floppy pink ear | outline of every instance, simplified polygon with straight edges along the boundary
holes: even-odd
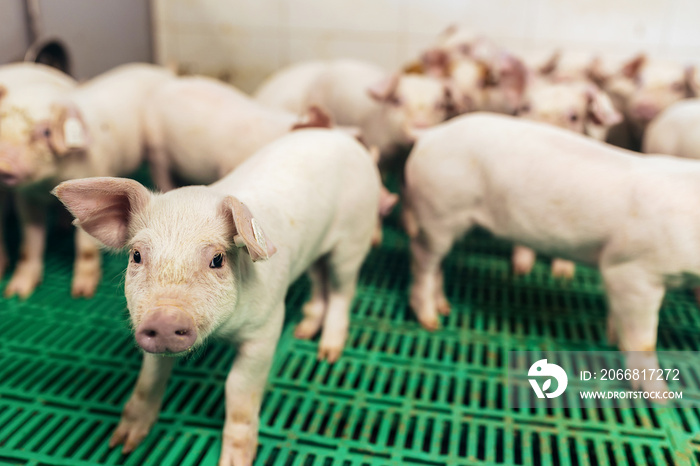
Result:
[[[586,90],[588,102],[587,110],[589,119],[595,124],[609,127],[621,122],[623,117],[615,108],[609,96],[605,92],[590,84]]]
[[[594,82],[598,86],[602,88],[607,81],[610,76],[610,73],[606,71],[602,60],[600,56],[594,56],[591,60],[586,69],[586,74],[587,78]]]
[[[74,224],[82,229],[105,245],[112,248],[121,248],[125,246],[129,238],[129,226],[134,214],[147,206],[150,201],[150,193],[144,186],[133,180],[121,178],[98,177],[67,181],[58,185],[52,192],[66,207],[75,218]]]
[[[542,75],[549,75],[553,73],[556,69],[561,58],[561,50],[556,50],[548,60],[538,68],[538,73]]]
[[[367,90],[368,94],[374,99],[379,102],[383,102],[391,99],[394,95],[398,86],[400,76],[397,72],[392,74],[371,86]]]
[[[223,201],[222,206],[223,214],[231,221],[234,234],[234,243],[239,247],[246,247],[247,251],[254,262],[268,259],[276,253],[277,249],[267,236],[250,211],[240,200],[233,196],[227,196]]]
[[[639,74],[643,65],[645,64],[646,60],[646,56],[644,53],[640,53],[622,66],[621,73],[628,78],[632,79],[636,78]]]
[[[684,72],[685,77],[686,93],[687,97],[697,97],[700,93],[700,82],[698,79],[696,67],[691,65],[686,67]]]
[[[87,127],[80,111],[73,103],[63,103],[54,105],[50,126],[50,133],[49,142],[52,149],[58,156],[63,156],[78,151],[83,151],[87,149],[89,143],[88,139],[89,135]]]

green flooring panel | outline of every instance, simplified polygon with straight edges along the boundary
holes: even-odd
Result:
[[[317,341],[295,341],[292,332],[308,293],[308,282],[303,279],[291,288],[287,299],[289,312],[262,407],[257,465],[485,465],[490,464],[547,465],[682,465],[700,462],[700,371],[688,379],[698,384],[685,387],[683,404],[653,405],[643,401],[620,400],[622,409],[604,409],[589,399],[582,408],[513,409],[506,406],[504,385],[507,353],[511,350],[609,350],[605,340],[605,301],[598,272],[580,266],[573,282],[550,279],[547,262],[541,259],[528,277],[513,277],[509,268],[510,245],[477,231],[457,245],[445,263],[447,295],[454,307],[440,331],[430,333],[419,327],[407,307],[408,243],[393,215],[385,228],[384,243],[368,257],[353,308],[349,340],[341,360],[333,366],[316,360]],[[72,300],[69,294],[72,259],[72,240],[58,237],[50,240],[44,283],[28,301],[0,300],[0,464],[57,465],[216,465],[224,413],[224,382],[235,351],[216,341],[176,367],[167,391],[161,417],[142,445],[128,457],[106,446],[135,381],[141,358],[128,328],[122,277],[127,255],[107,255],[103,281],[94,300]],[[662,309],[659,336],[660,350],[700,351],[700,313],[689,291],[669,293]]]

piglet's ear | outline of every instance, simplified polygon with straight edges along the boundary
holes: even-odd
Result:
[[[134,215],[146,207],[150,201],[150,193],[144,186],[133,180],[121,178],[97,177],[67,181],[58,185],[52,192],[66,207],[75,218],[74,224],[82,229],[105,245],[112,248],[121,248],[125,246],[129,238],[129,226]]]
[[[540,75],[547,76],[552,74],[556,70],[561,59],[561,51],[556,49],[550,57],[546,62],[539,66],[537,70]]]
[[[79,110],[73,103],[62,103],[54,105],[52,112],[52,116],[50,126],[50,135],[49,142],[53,151],[59,156],[64,156],[68,154],[86,150],[89,143],[88,138],[89,136],[87,127]]]
[[[586,88],[586,93],[588,101],[587,111],[589,120],[598,125],[609,127],[622,122],[622,116],[615,108],[609,95],[592,84]]]
[[[6,96],[8,91],[7,90],[4,86],[0,85],[0,100],[1,100]]]
[[[700,94],[700,80],[695,66],[687,66],[684,71],[684,75],[686,90],[686,97],[698,97]]]
[[[647,59],[644,53],[639,54],[623,65],[621,72],[625,77],[632,79],[636,78],[639,74]]]
[[[311,105],[302,116],[299,122],[295,123],[292,127],[292,131],[307,128],[332,128],[334,124],[332,119],[329,113],[317,105]]]
[[[267,236],[250,211],[240,200],[233,196],[228,196],[223,200],[222,207],[224,215],[231,221],[234,232],[234,243],[239,247],[245,247],[254,262],[268,259],[277,251],[274,245]]]
[[[399,83],[400,76],[398,73],[394,73],[371,86],[367,90],[368,94],[376,101],[383,102],[389,100],[394,96]]]

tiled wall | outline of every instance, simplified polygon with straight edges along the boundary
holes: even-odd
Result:
[[[249,92],[268,74],[289,63],[313,58],[354,57],[370,60],[391,68],[399,66],[428,45],[436,34],[452,23],[461,24],[487,34],[515,52],[531,57],[546,54],[556,48],[581,52],[596,52],[617,61],[642,50],[654,56],[692,63],[700,63],[700,0],[152,0],[157,60],[162,63],[176,63],[185,71],[215,75],[227,79]]]

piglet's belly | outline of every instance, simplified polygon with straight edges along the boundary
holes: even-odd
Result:
[[[600,224],[595,225],[563,219],[559,221],[550,214],[545,217],[534,214],[528,216],[520,214],[508,214],[499,209],[496,214],[481,209],[475,216],[477,225],[489,231],[496,236],[531,248],[540,253],[594,265],[598,263],[601,251],[612,234]]]

